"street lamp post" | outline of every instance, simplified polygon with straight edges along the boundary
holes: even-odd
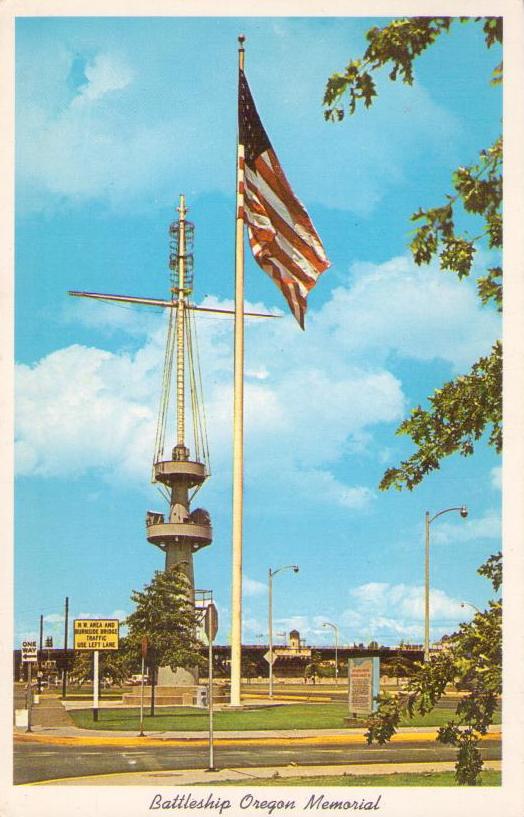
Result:
[[[468,508],[463,504],[462,506],[448,508],[438,512],[432,518],[427,510],[425,514],[425,617],[424,640],[424,662],[429,662],[429,645],[430,637],[429,633],[430,627],[430,525],[436,518],[446,513],[453,511],[458,511],[463,519],[468,516]]]
[[[335,638],[335,684],[338,685],[338,657],[339,629],[337,625],[329,622],[325,622],[320,626],[325,627],[329,627],[334,630]]]
[[[299,570],[298,565],[286,565],[275,570],[269,568],[268,575],[268,627],[269,649],[269,697],[273,698],[273,650],[272,597],[272,582],[273,576],[282,571],[288,569],[294,570],[292,571],[298,574]]]

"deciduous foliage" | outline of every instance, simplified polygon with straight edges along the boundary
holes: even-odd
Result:
[[[482,761],[478,746],[479,737],[487,732],[501,692],[502,658],[502,600],[497,599],[449,638],[443,651],[424,664],[418,664],[405,693],[398,695],[380,694],[378,711],[368,720],[367,742],[386,743],[395,732],[403,714],[426,713],[434,707],[450,684],[464,693],[457,706],[455,718],[439,730],[438,740],[457,747],[456,778],[459,783],[473,785],[478,782]],[[468,457],[474,450],[474,444],[488,431],[490,444],[499,452],[502,447],[502,347],[497,341],[489,354],[475,363],[470,372],[447,383],[429,397],[429,408],[416,407],[398,429],[398,433],[409,435],[417,447],[416,452],[399,466],[387,470],[379,487],[412,490],[428,473],[439,468],[442,458],[457,452]],[[454,272],[460,279],[471,274],[476,253],[480,242],[493,251],[502,248],[502,139],[498,140],[480,154],[478,162],[457,169],[452,176],[453,191],[436,207],[419,209],[411,218],[416,225],[410,245],[415,264],[427,264],[437,257],[441,270]],[[326,120],[341,121],[347,111],[353,115],[361,102],[368,108],[378,94],[372,71],[390,65],[389,79],[413,84],[413,61],[457,22],[475,22],[482,25],[487,47],[502,42],[502,19],[493,17],[480,18],[414,17],[394,21],[383,28],[374,28],[367,32],[368,47],[361,59],[351,60],[343,73],[330,76],[324,99]],[[494,266],[476,280],[478,295],[484,305],[490,304],[500,311],[502,306],[502,267]],[[491,580],[496,592],[502,586],[501,556],[498,552],[477,571]],[[458,210],[462,221],[475,226],[475,234],[457,230]],[[502,65],[494,67],[492,84],[502,80]]]
[[[130,653],[126,637],[119,639],[119,649],[114,651],[99,651],[99,678],[121,686],[131,674],[138,669],[137,662]],[[93,680],[93,651],[76,651],[73,665],[71,669],[71,676],[81,683]]]
[[[475,785],[482,767],[482,760],[478,746],[480,736],[486,734],[502,691],[502,603],[500,598],[490,602],[487,611],[477,613],[471,622],[461,624],[459,630],[447,640],[445,650],[431,657],[429,662],[417,665],[404,693],[397,695],[385,693],[378,696],[378,710],[368,721],[367,742],[384,744],[392,738],[403,715],[424,714],[432,710],[450,685],[463,694],[456,707],[455,717],[438,731],[437,741],[457,746],[456,778],[460,784]],[[499,590],[501,581],[501,553],[496,553],[477,572],[491,579],[494,589]]]
[[[397,434],[409,435],[417,447],[417,451],[397,467],[387,469],[380,484],[381,489],[406,487],[410,490],[421,481],[426,474],[440,467],[440,462],[444,457],[457,452],[467,457],[474,452],[474,445],[489,428],[489,442],[499,453],[502,448],[502,345],[497,340],[488,356],[480,358],[473,366],[470,372],[446,383],[428,398],[430,409],[423,409],[420,405],[412,410],[409,418],[403,421],[397,430]]]
[[[487,47],[489,48],[496,42],[502,42],[502,18],[492,17],[483,18],[421,17],[413,17],[395,20],[384,28],[374,27],[365,34],[369,44],[362,58],[350,60],[343,73],[335,73],[328,80],[324,97],[325,119],[339,121],[344,118],[346,111],[343,105],[345,98],[349,97],[348,110],[352,115],[361,101],[368,108],[378,94],[372,72],[389,64],[391,67],[389,77],[392,81],[401,78],[404,83],[411,85],[413,81],[413,61],[431,45],[458,20],[463,23],[473,21],[482,23]],[[503,68],[499,65],[494,68],[492,83],[500,82]]]
[[[398,466],[387,470],[380,484],[381,490],[391,487],[412,489],[429,473],[439,468],[443,458],[457,452],[465,456],[473,453],[475,444],[487,431],[490,444],[499,452],[502,444],[502,345],[497,342],[489,354],[474,364],[470,372],[447,383],[430,397],[428,408],[416,407],[398,429],[397,434],[410,436],[418,450]],[[456,273],[460,279],[471,274],[476,252],[481,242],[490,249],[501,249],[502,242],[502,139],[497,139],[493,145],[482,151],[476,163],[458,168],[452,175],[453,189],[438,206],[420,209],[410,217],[416,225],[410,245],[414,261],[419,265],[429,263],[438,256],[440,269]],[[373,72],[385,66],[390,65],[389,78],[412,85],[414,60],[456,23],[475,22],[482,25],[487,48],[502,41],[502,19],[494,17],[481,18],[414,17],[394,21],[383,28],[374,27],[367,33],[368,47],[361,59],[351,60],[343,73],[330,76],[324,98],[326,120],[341,121],[347,112],[354,114],[360,102],[369,108],[378,94]],[[502,304],[502,266],[495,265],[477,279],[477,290],[482,304],[492,304],[500,311]],[[476,234],[457,230],[457,215],[471,217]],[[498,83],[502,77],[502,65],[496,65],[491,82]]]

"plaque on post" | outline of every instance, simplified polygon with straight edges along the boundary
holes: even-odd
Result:
[[[380,659],[376,657],[364,657],[360,658],[350,658],[348,664],[348,706],[349,720],[369,715],[376,711],[377,705],[375,699],[380,689]]]

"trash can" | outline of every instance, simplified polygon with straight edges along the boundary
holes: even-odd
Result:
[[[197,686],[196,691],[196,706],[202,708],[207,708],[208,704],[208,692],[207,687],[203,686]]]

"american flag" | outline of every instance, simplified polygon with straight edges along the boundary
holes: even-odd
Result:
[[[246,223],[250,245],[255,259],[262,269],[267,272],[282,292],[293,314],[303,330],[308,293],[315,284],[320,274],[330,266],[321,242],[305,209],[295,196],[284,174],[259,117],[244,73],[240,69],[239,84],[239,216]]]

